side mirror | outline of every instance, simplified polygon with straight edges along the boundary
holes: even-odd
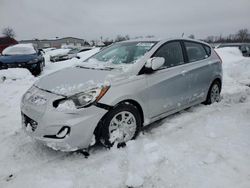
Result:
[[[165,62],[165,59],[162,57],[155,57],[148,59],[145,65],[145,67],[153,70],[156,70],[163,66]]]

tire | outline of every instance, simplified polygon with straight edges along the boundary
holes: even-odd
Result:
[[[219,81],[215,80],[211,85],[208,92],[206,100],[204,103],[205,105],[209,105],[215,102],[219,102],[220,101],[220,97],[221,85]]]
[[[42,61],[43,63],[43,67],[45,67],[45,61],[44,57]]]
[[[41,62],[37,64],[37,66],[32,72],[33,75],[36,76],[40,75],[43,70],[43,63]]]
[[[115,142],[117,142],[118,146],[124,146],[126,142],[130,140],[135,139],[138,134],[141,127],[142,123],[141,117],[137,108],[137,107],[129,103],[121,103],[113,109],[112,110],[108,112],[103,121],[103,123],[101,129],[100,137],[100,141],[104,146],[109,148],[113,146]]]

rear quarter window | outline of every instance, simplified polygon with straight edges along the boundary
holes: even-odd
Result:
[[[207,45],[203,45],[204,48],[208,56],[208,58],[211,54],[211,47],[210,47]]]

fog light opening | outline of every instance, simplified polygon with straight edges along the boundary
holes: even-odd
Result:
[[[67,136],[70,132],[70,127],[65,127],[67,126],[63,127],[62,127],[58,133],[56,135],[57,138],[63,138]]]

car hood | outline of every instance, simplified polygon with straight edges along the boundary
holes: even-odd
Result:
[[[45,76],[39,79],[35,84],[35,86],[39,88],[59,95],[68,96],[85,91],[89,89],[95,88],[101,85],[108,84],[110,79],[108,78],[113,78],[120,74],[121,74],[121,72],[116,70],[101,70],[88,68],[72,67],[68,67],[70,68],[66,68]]]
[[[31,54],[29,55],[6,55],[0,56],[0,62],[3,63],[20,63],[27,62],[38,57],[37,56],[36,54]]]

